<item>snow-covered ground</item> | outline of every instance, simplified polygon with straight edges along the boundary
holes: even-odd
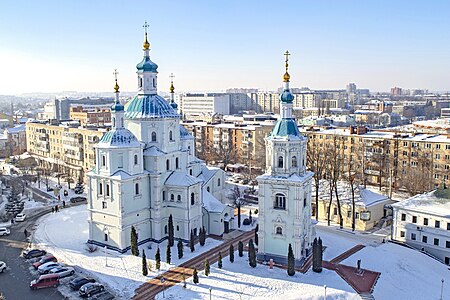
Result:
[[[148,260],[153,266],[153,271],[146,277],[142,275],[142,257],[134,257],[129,252],[123,255],[116,252],[108,250],[106,260],[104,249],[98,248],[96,252],[88,253],[86,243],[88,239],[87,209],[85,205],[62,209],[60,212],[47,215],[43,217],[37,222],[38,226],[33,236],[33,241],[38,248],[43,248],[52,253],[61,261],[69,265],[78,266],[76,269],[88,274],[108,285],[113,292],[123,299],[129,299],[134,294],[134,290],[144,282],[157,275],[154,258],[156,253],[157,245],[153,243],[152,250],[148,248],[149,244],[142,245],[139,249],[144,249]],[[195,252],[191,253],[189,247],[184,247],[184,255],[182,259],[178,259],[176,246],[172,247],[170,265],[166,263],[166,242],[160,243],[161,263],[161,272],[165,271],[219,245],[222,242],[208,238],[204,247],[197,245]],[[107,267],[105,265],[107,259]]]

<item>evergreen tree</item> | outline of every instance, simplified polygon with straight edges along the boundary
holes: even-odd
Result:
[[[194,240],[194,235],[192,229],[191,231],[189,244],[191,252],[194,252],[195,251]]]
[[[230,244],[229,251],[229,258],[231,263],[235,262],[234,261],[234,248],[232,244]]]
[[[221,252],[219,252],[218,261],[218,265],[219,269],[222,269],[222,257]]]
[[[293,276],[295,273],[295,260],[291,244],[289,244],[288,253],[288,265],[287,272],[289,276]]]
[[[171,262],[171,248],[169,243],[167,243],[166,254],[166,261],[169,265]]]
[[[238,246],[238,251],[239,257],[243,257],[243,249],[244,247],[242,241],[239,241]]]
[[[255,268],[257,264],[256,259],[256,253],[253,241],[254,240],[250,239],[249,244],[249,250],[248,254],[249,260],[249,265],[254,268]]]
[[[146,257],[144,249],[142,249],[142,273],[145,277],[146,276],[148,275],[148,271]]]
[[[250,209],[249,214],[249,220],[251,224],[252,221],[252,212]]]
[[[137,241],[137,234],[135,229],[133,225],[131,228],[131,242],[130,240],[131,247],[131,251],[132,255],[137,256],[139,256],[139,253]]]
[[[155,266],[157,270],[160,270],[161,258],[160,254],[160,250],[158,246],[155,256],[155,264],[156,264]]]
[[[242,227],[241,226],[241,211],[240,198],[239,201],[237,208],[238,208],[238,228]]]
[[[203,246],[205,245],[206,235],[206,231],[205,227],[204,227],[200,229],[199,238],[199,243],[202,247]]]
[[[193,272],[193,280],[194,284],[198,284],[199,283],[199,279],[197,269],[195,268]]]
[[[183,243],[180,239],[177,244],[178,254],[178,259],[181,259],[183,256]]]
[[[259,224],[257,224],[255,230],[255,234],[254,239],[255,237],[255,244],[258,245],[258,236]]]
[[[174,246],[174,229],[172,213],[169,217],[168,224],[168,243],[170,246],[170,247]]]
[[[210,267],[209,260],[207,259],[205,259],[204,266],[204,271],[206,276],[209,276],[210,272]]]

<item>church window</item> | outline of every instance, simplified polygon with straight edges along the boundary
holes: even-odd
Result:
[[[278,168],[283,168],[283,158],[284,157],[280,156],[278,158]]]
[[[193,174],[193,170],[191,169],[190,168],[189,172],[192,177]]]
[[[156,142],[156,132],[152,132],[151,136],[151,140],[152,142]]]
[[[221,184],[220,177],[217,181],[217,186],[220,186]]]
[[[174,201],[174,194],[171,194],[170,201]]]
[[[296,156],[293,156],[292,159],[292,167],[297,167],[297,160]]]
[[[168,232],[168,228],[167,225],[165,225],[164,230],[165,234],[169,233]]]
[[[177,227],[177,231],[179,231],[179,225],[177,225],[176,229]]]
[[[118,157],[118,168],[123,168],[123,156],[121,153]]]
[[[112,118],[113,123],[113,127],[117,126],[116,125],[116,119],[114,118]]]
[[[152,79],[153,87],[156,87],[156,83],[155,78]]]
[[[104,235],[104,241],[108,241],[108,235],[106,232]]]
[[[177,169],[179,169],[179,160],[178,156],[175,160],[176,168]]]
[[[165,201],[166,199],[166,193],[164,190],[162,193],[162,200]]]
[[[168,158],[166,161],[166,170],[169,171],[170,169],[170,162]]]
[[[275,195],[274,208],[277,209],[286,209],[286,199],[285,195],[279,193]]]
[[[124,127],[124,123],[123,118],[120,118],[120,127]]]
[[[99,192],[98,190],[99,195],[103,195],[103,184],[101,183],[99,183]]]
[[[110,188],[109,184],[106,184],[106,196],[110,196]]]
[[[143,82],[141,77],[139,77],[139,88],[142,88],[142,84]]]
[[[194,205],[195,203],[195,194],[193,193],[191,193],[191,205]]]
[[[207,190],[209,193],[210,191],[210,187],[208,185]]]
[[[173,141],[173,132],[171,131],[169,131],[169,140],[172,141]]]
[[[135,195],[139,195],[139,183],[136,183],[135,186]]]
[[[282,227],[276,227],[276,234],[278,235],[282,235],[283,234],[282,231]]]
[[[135,154],[134,157],[134,164],[137,165],[138,163],[138,155]]]
[[[177,201],[180,202],[181,202],[181,195],[178,195],[177,197]]]
[[[106,166],[106,156],[104,155],[102,155],[102,166]]]
[[[303,203],[303,207],[306,207],[307,203],[307,199],[305,196]]]

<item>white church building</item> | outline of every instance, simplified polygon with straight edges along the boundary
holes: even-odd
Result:
[[[138,84],[138,94],[124,106],[119,100],[119,89],[116,76],[115,95],[115,104],[111,107],[112,117],[112,128],[102,138],[96,146],[96,166],[88,175],[88,201],[89,243],[107,247],[123,253],[130,249],[131,226],[136,229],[138,236],[138,245],[151,241],[158,243],[168,238],[168,219],[171,214],[173,218],[175,239],[189,241],[191,230],[196,236],[204,225],[208,234],[220,235],[230,231],[233,217],[233,208],[223,203],[224,197],[225,173],[220,169],[206,166],[204,162],[194,156],[194,139],[180,123],[180,119],[174,99],[174,90],[172,81],[170,103],[157,94],[157,65],[149,59],[150,45],[145,31],[145,40],[143,46],[144,58],[137,66]]]
[[[294,97],[289,88],[288,58],[289,52],[286,52],[286,72],[284,76],[284,88],[280,97],[281,115],[272,132],[266,139],[266,173],[257,178],[259,186],[259,211],[258,252],[257,257],[259,261],[268,261],[272,259],[275,263],[287,264],[288,247],[291,243],[294,254],[296,266],[300,266],[309,254],[314,236],[311,220],[311,186],[313,173],[306,170],[306,156],[307,138],[300,133],[295,120],[292,115]]]

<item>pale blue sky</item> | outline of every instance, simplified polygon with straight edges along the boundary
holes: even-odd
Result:
[[[450,1],[361,1],[357,0],[323,1],[204,0],[138,1],[44,1],[4,1],[0,1],[0,94],[15,94],[25,92],[53,92],[65,90],[90,91],[113,91],[113,68],[119,69],[119,81],[122,91],[136,91],[135,65],[141,60],[143,35],[142,23],[146,20],[150,23],[149,38],[152,46],[151,57],[159,66],[159,89],[168,91],[170,72],[175,74],[175,86],[178,91],[219,91],[231,87],[252,87],[272,90],[280,86],[283,69],[283,53],[287,48],[291,53],[291,85],[322,89],[344,88],[348,81],[375,91],[387,91],[393,86],[444,91],[449,90],[450,52]]]

